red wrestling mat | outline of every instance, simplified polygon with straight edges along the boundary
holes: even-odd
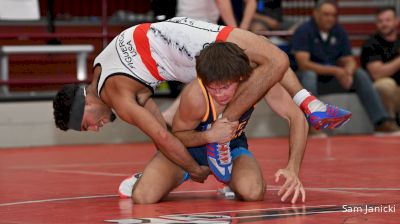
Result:
[[[281,202],[277,194],[278,184],[273,182],[275,172],[286,165],[288,148],[286,139],[253,139],[249,141],[251,149],[261,165],[268,185],[265,201],[248,203],[225,199],[216,193],[216,189],[219,184],[211,177],[203,184],[187,182],[170,194],[165,201],[154,205],[133,205],[130,199],[119,199],[116,191],[121,180],[134,172],[142,170],[155,151],[151,144],[94,145],[84,146],[69,146],[14,149],[0,149],[0,223],[161,223],[386,223],[399,223],[400,209],[400,137],[392,137],[355,136],[357,137],[336,137],[321,139],[310,139],[303,164],[301,177],[307,193],[307,200],[305,204],[299,203],[293,206],[289,203]]]

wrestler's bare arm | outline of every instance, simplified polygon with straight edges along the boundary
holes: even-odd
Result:
[[[206,132],[201,132],[197,133],[198,131],[194,130],[198,125],[201,121],[203,117],[206,112],[206,102],[197,84],[197,79],[188,84],[182,92],[180,97],[181,97],[179,105],[174,117],[172,125],[172,131],[177,138],[187,147],[192,147],[207,144],[207,136]],[[194,134],[197,137],[193,137]]]
[[[290,128],[289,139],[289,158],[288,167],[297,173],[299,173],[299,171],[303,156],[306,145],[308,129],[308,124],[303,113],[302,112],[293,101],[290,96],[284,88],[278,83],[267,93],[266,98],[267,102],[271,109],[281,117],[285,119],[288,123]]]
[[[207,111],[208,106],[204,96],[196,80],[190,83],[182,92],[179,106],[174,118],[172,126],[173,132],[176,137],[181,140],[186,147],[194,147],[203,145],[214,142],[224,142],[229,141],[237,128],[238,122],[230,122],[225,119],[224,120],[220,119],[215,122],[211,128],[205,131],[198,131],[194,130],[202,120]]]
[[[198,164],[194,160],[180,141],[174,136],[159,122],[155,116],[137,102],[136,95],[137,90],[135,81],[123,76],[109,78],[106,84],[107,86],[102,91],[102,99],[112,108],[113,108],[120,118],[129,123],[138,127],[153,140],[161,152],[171,160],[190,173],[195,175],[202,173],[204,180],[206,176],[206,172],[200,171],[202,170]]]
[[[253,105],[259,101],[273,85],[280,81],[289,67],[289,62],[286,54],[270,42],[265,38],[254,34],[250,32],[238,29],[234,29],[228,37],[227,41],[235,43],[245,51],[252,64],[256,66],[249,79],[240,85],[233,99],[224,113],[224,117],[225,117],[232,121],[237,120],[243,114]]]
[[[292,203],[295,203],[300,192],[302,195],[302,201],[305,202],[305,192],[301,182],[298,176],[306,145],[308,129],[308,124],[302,112],[293,101],[287,91],[278,83],[270,89],[266,96],[267,102],[273,111],[283,118],[286,119],[289,125],[290,132],[289,137],[289,159],[286,168],[278,170],[276,174],[277,178],[282,174],[286,179],[286,181],[279,191],[279,195],[282,195],[282,201],[287,200],[285,199],[293,193]]]
[[[166,123],[162,115],[160,110],[159,110],[158,106],[152,98],[148,98],[145,103],[144,106],[150,113],[154,115],[158,122],[165,128],[167,128]]]

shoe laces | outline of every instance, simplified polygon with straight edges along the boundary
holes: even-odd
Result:
[[[334,116],[336,116],[339,110],[340,109],[336,106],[331,105],[327,105],[326,112],[328,114]]]
[[[231,162],[231,157],[229,143],[230,142],[223,144],[218,144],[217,150],[218,152],[220,163],[223,165],[230,164]]]

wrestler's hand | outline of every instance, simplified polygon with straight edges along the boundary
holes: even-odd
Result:
[[[210,170],[208,166],[200,166],[200,168],[195,171],[191,173],[189,173],[192,180],[200,183],[204,183],[205,179],[206,180],[210,173]]]
[[[292,194],[294,193],[291,203],[294,204],[297,200],[300,192],[302,196],[302,201],[304,204],[306,197],[306,196],[304,188],[301,182],[298,177],[297,173],[292,170],[286,168],[284,169],[279,169],[275,174],[275,182],[278,183],[281,175],[285,177],[286,181],[285,182],[278,192],[278,196],[282,195],[281,200],[283,202]]]
[[[209,143],[213,143],[215,142],[220,143],[224,143],[230,141],[233,137],[236,132],[238,125],[238,121],[231,122],[226,118],[220,118],[222,119],[218,119],[212,124],[211,128],[207,131],[207,139]]]

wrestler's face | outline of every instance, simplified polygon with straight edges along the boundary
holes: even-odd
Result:
[[[206,88],[209,93],[219,105],[225,105],[229,103],[232,99],[235,93],[238,86],[238,82],[226,82],[222,83],[218,82],[213,82],[209,84]]]
[[[376,25],[378,30],[381,35],[386,36],[395,33],[398,25],[398,21],[394,12],[390,10],[385,10],[387,11],[384,11],[378,15],[377,16]]]
[[[95,132],[99,131],[101,127],[102,127],[106,124],[115,120],[115,115],[113,114],[111,109],[106,106],[102,105],[91,104],[87,104],[86,103],[82,122],[82,126],[81,130],[84,131],[95,131]]]

